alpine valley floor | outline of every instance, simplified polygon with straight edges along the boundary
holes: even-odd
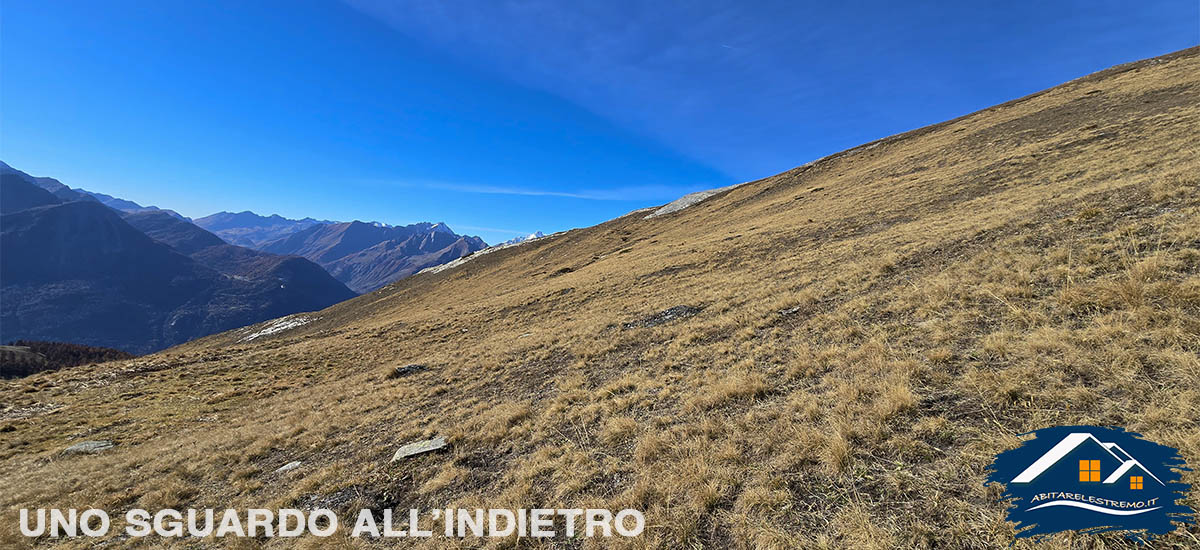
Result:
[[[1200,47],[1108,70],[960,118],[874,142],[768,178],[735,187],[679,211],[647,219],[646,211],[482,255],[440,272],[417,275],[248,340],[270,323],[200,339],[151,356],[0,381],[0,547],[93,548],[94,539],[25,539],[16,531],[18,507],[103,508],[116,518],[131,508],[330,508],[349,515],[361,508],[638,508],[646,514],[646,533],[635,539],[551,540],[367,540],[342,538],[178,540],[110,538],[103,547],[257,548],[486,547],[581,548],[1008,548],[1015,536],[997,486],[983,486],[993,455],[1018,444],[1020,433],[1056,424],[1119,425],[1177,449],[1196,469],[1200,462]],[[1062,534],[1036,548],[1136,548],[1119,534]],[[444,435],[447,449],[390,463],[399,445]],[[1200,548],[1200,528],[1190,526],[1154,540],[1153,548]],[[116,446],[98,454],[66,455],[61,450],[83,440],[112,440]],[[1196,490],[1184,502],[1200,510]]]

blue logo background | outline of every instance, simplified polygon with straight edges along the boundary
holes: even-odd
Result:
[[[987,482],[1005,485],[1004,498],[1012,500],[1007,519],[1016,523],[1017,537],[1037,537],[1068,530],[1091,532],[1125,530],[1143,533],[1149,537],[1170,532],[1176,527],[1172,522],[1195,523],[1195,514],[1190,508],[1177,502],[1191,487],[1181,481],[1182,471],[1188,471],[1182,458],[1175,449],[1146,440],[1138,434],[1121,429],[1086,426],[1060,426],[1033,431],[1034,437],[1015,449],[1001,453],[996,458]]]

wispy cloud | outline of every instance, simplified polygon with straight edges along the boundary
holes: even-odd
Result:
[[[454,0],[432,3],[414,3],[395,0],[343,0],[363,12],[385,22],[405,34],[527,86],[556,95],[736,178],[765,176],[809,160],[787,139],[807,130],[812,117],[797,108],[807,103],[814,86],[826,80],[801,71],[798,61],[829,38],[829,30],[805,8],[780,4],[749,7],[721,0],[679,3],[643,2],[556,2],[552,0],[500,0],[482,3]]]
[[[956,116],[1118,63],[1195,45],[1196,2],[1176,2],[1179,6],[1135,10],[1120,2],[1090,2],[1087,10],[1079,10],[1076,2],[828,2],[701,0],[678,2],[515,0],[414,2],[401,0],[343,0],[410,37],[493,74],[564,99],[740,180],[763,177],[873,139]]]
[[[602,189],[592,189],[565,191],[475,184],[467,184],[443,182],[415,182],[391,181],[386,183],[390,185],[463,193],[524,196],[558,197],[583,200],[644,202],[651,201],[670,201],[692,192],[703,190],[701,187],[656,185],[625,186]]]

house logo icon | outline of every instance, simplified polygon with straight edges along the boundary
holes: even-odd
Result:
[[[1061,531],[1076,530],[1087,532],[1127,531],[1130,537],[1150,537],[1174,531],[1178,524],[1195,523],[1195,514],[1189,507],[1178,503],[1187,493],[1189,485],[1180,481],[1186,467],[1182,458],[1175,449],[1146,440],[1139,435],[1116,428],[1085,426],[1062,426],[1038,430],[1018,448],[1001,453],[996,458],[987,483],[1002,484],[1005,489],[1004,498],[1011,500],[1007,519],[1017,524],[1017,537],[1040,537]]]

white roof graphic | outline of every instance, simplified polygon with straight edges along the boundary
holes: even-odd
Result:
[[[1103,443],[1102,445],[1111,452],[1116,455],[1123,461],[1129,460],[1134,458],[1130,455],[1115,443]]]
[[[1013,483],[1027,483],[1031,482],[1048,469],[1058,462],[1084,442],[1091,440],[1106,450],[1114,458],[1123,464],[1102,482],[1105,484],[1111,484],[1117,481],[1134,467],[1138,467],[1161,485],[1165,485],[1161,480],[1115,443],[1102,442],[1089,433],[1071,433],[1062,440],[1012,480]]]

